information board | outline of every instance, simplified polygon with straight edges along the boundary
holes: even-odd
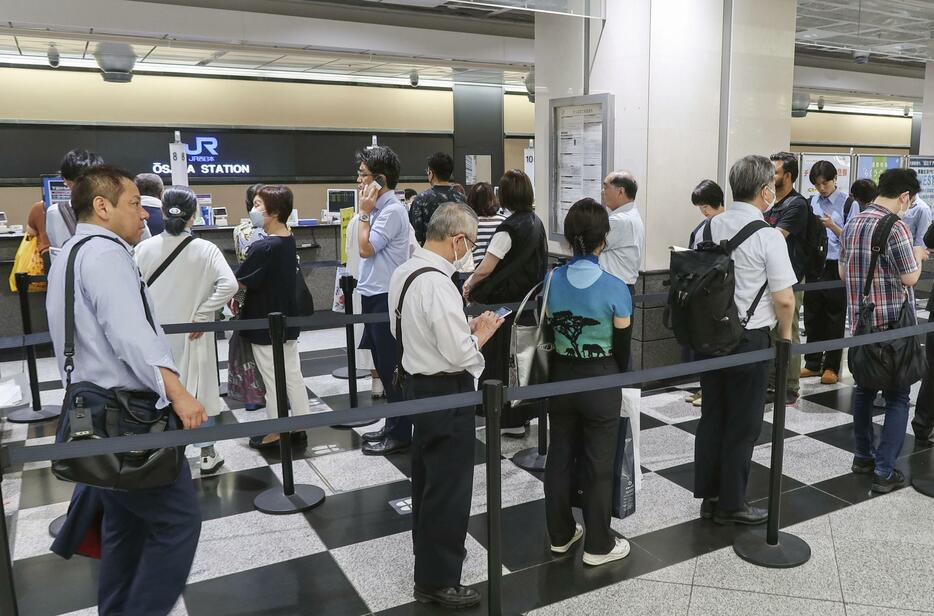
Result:
[[[873,155],[861,154],[857,156],[856,175],[855,180],[862,179],[871,179],[874,183],[878,184],[879,178],[885,171],[903,167],[904,157],[900,156],[882,155]]]
[[[908,158],[908,168],[916,170],[921,187],[920,198],[928,204],[934,203],[934,157],[928,156],[912,156]]]
[[[799,192],[808,199],[817,193],[809,178],[811,167],[819,161],[827,160],[835,165],[837,172],[837,188],[847,196],[853,179],[852,174],[853,157],[848,154],[803,154],[801,160],[800,187]]]
[[[551,149],[549,175],[550,239],[564,239],[564,220],[571,206],[580,199],[589,197],[601,202],[602,181],[612,169],[613,111],[613,97],[609,94],[554,99],[550,101],[550,127]]]

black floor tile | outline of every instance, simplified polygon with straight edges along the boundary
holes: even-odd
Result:
[[[407,477],[411,478],[411,449],[385,457],[388,461]],[[474,465],[484,464],[486,460],[486,448],[484,442],[475,438],[474,443]]]
[[[807,521],[830,513],[849,506],[850,503],[835,497],[811,486],[805,486],[782,494],[780,513],[780,527],[782,528]],[[768,497],[751,503],[755,506],[765,508],[769,507]]]
[[[872,475],[859,475],[850,473],[817,483],[812,485],[812,487],[829,494],[850,504],[858,504],[876,496],[870,490],[872,479]]]
[[[306,377],[329,375],[336,369],[342,367],[347,367],[347,362],[346,355],[342,353],[336,354],[330,354],[330,355],[315,357],[307,359],[302,358],[301,363],[302,374]]]
[[[544,500],[539,500],[507,508],[502,510],[502,545],[503,564],[508,570],[515,571],[550,562],[558,558],[581,557],[580,549],[571,550],[568,554],[559,556],[551,554],[546,522]],[[484,547],[488,547],[488,536],[487,527],[489,515],[485,513],[471,517],[468,529],[470,534]]]
[[[761,445],[771,443],[772,439],[773,424],[767,421],[763,421],[759,436],[755,445]],[[699,422],[699,418],[691,421],[677,423],[673,425],[692,434],[696,435]],[[784,438],[787,439],[797,435],[798,434],[786,428],[784,431]],[[640,429],[647,429],[643,427]]]
[[[326,505],[312,510],[304,514],[316,532],[328,548],[332,549],[411,530],[412,525],[411,516],[398,514],[390,505],[388,501],[411,497],[411,484],[406,480],[359,490],[328,496]]]
[[[644,413],[640,413],[640,430],[646,430],[667,425],[669,425],[662,421]]]
[[[317,428],[305,431],[308,436],[308,446],[304,449],[293,448],[292,454],[294,460],[307,459],[326,454],[359,449],[361,442],[360,437],[354,430],[340,430],[327,427],[323,428]],[[281,461],[280,450],[277,446],[277,448],[260,452],[264,459],[272,465]]]
[[[747,501],[759,500],[768,496],[769,490],[769,476],[770,472],[768,468],[755,462],[751,462],[751,467],[749,479],[747,486]],[[656,473],[692,492],[694,488],[694,462],[656,471]],[[801,482],[783,475],[782,490],[785,492],[799,488],[805,485]]]
[[[349,394],[339,394],[335,395],[322,397],[320,399],[334,411],[338,411],[350,409],[351,407]],[[373,400],[370,391],[358,391],[358,396],[357,404],[355,408],[377,406],[387,403],[382,398]]]
[[[20,504],[20,510],[43,506],[70,501],[74,487],[73,483],[58,480],[52,475],[51,468],[43,468],[23,471],[22,478]]]
[[[16,561],[13,568],[19,613],[25,616],[51,616],[91,608],[97,604],[97,596],[99,561],[78,556],[66,560],[52,553]]]
[[[732,545],[735,536],[742,527],[720,526],[711,521],[698,518],[693,520],[641,535],[629,540],[632,544],[637,545],[667,566],[688,560]]]
[[[852,453],[855,449],[853,427],[852,423],[839,426],[808,434],[808,436]],[[931,450],[932,444],[923,442],[917,442],[913,435],[907,434],[900,453],[898,457],[901,458],[916,453]],[[878,442],[882,429],[880,425],[872,423],[876,441]]]
[[[368,614],[369,610],[329,553],[318,554],[225,576],[189,585],[183,595],[188,613],[192,616],[241,615],[291,616],[297,614],[314,614],[318,616],[344,615],[349,616]]]
[[[253,511],[254,507],[253,503],[256,496],[266,489],[281,487],[281,483],[269,467],[263,467],[222,474],[193,480],[195,491],[198,497],[203,521]]]
[[[833,409],[852,415],[852,406],[855,390],[855,386],[847,386],[841,388],[803,396],[802,399]],[[873,416],[884,414],[884,408],[873,406]]]

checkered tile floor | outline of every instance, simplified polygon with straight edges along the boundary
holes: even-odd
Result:
[[[266,516],[254,510],[253,499],[261,490],[282,485],[278,454],[259,454],[239,440],[217,443],[226,462],[218,476],[200,479],[194,449],[188,449],[205,524],[186,592],[172,614],[426,614],[439,612],[412,601],[409,460],[406,454],[382,458],[362,457],[359,434],[372,427],[345,430],[326,428],[309,431],[309,448],[294,464],[296,482],[316,484],[328,493],[325,504],[301,516]],[[610,613],[614,598],[601,608],[570,607],[586,593],[642,580],[664,579],[701,557],[731,545],[734,531],[699,520],[692,493],[694,435],[700,412],[684,400],[695,387],[685,386],[642,393],[642,465],[645,474],[636,514],[613,524],[615,530],[632,541],[633,555],[620,563],[585,572],[578,550],[559,558],[548,552],[541,476],[521,470],[506,458],[503,462],[504,605],[507,613],[524,613],[548,605],[549,613]],[[787,411],[783,488],[783,526],[810,521],[875,498],[869,493],[869,478],[849,474],[852,452],[850,407],[853,385],[846,376],[837,386],[822,386],[811,380],[802,382],[802,399]],[[47,462],[12,469],[3,479],[3,498],[11,533],[17,593],[22,614],[95,614],[97,562],[79,557],[67,562],[49,552],[48,524],[65,511],[73,486],[53,479]],[[330,377],[331,371],[344,363],[343,332],[304,333],[299,345],[313,411],[348,409],[347,383]],[[463,581],[486,592],[484,429],[476,431],[474,492]],[[755,451],[748,495],[751,501],[764,506],[768,488],[772,412],[767,408],[766,422]],[[17,446],[51,442],[55,423],[28,426],[2,423],[2,443]],[[934,453],[908,435],[898,466],[909,476],[934,469]],[[59,403],[62,395],[52,360],[39,360],[44,402]],[[266,418],[265,411],[248,412],[234,404],[219,416],[223,424]],[[503,439],[504,457],[537,444],[537,424],[522,441]],[[360,381],[361,405],[370,405],[370,379]],[[19,364],[2,364],[3,377],[22,369]],[[934,576],[934,565],[928,557],[922,574]],[[926,520],[934,519],[932,503]]]

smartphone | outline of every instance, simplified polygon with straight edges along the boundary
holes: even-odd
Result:
[[[386,177],[380,174],[373,175],[373,181],[382,189],[386,187]]]
[[[513,312],[512,310],[506,307],[501,307],[494,312],[497,317],[501,318],[505,318]]]

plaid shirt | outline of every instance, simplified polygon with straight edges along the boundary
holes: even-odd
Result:
[[[885,250],[878,260],[868,299],[875,305],[874,324],[876,328],[885,329],[897,321],[901,307],[906,297],[914,304],[913,290],[901,284],[900,275],[915,272],[919,267],[913,252],[911,235],[904,222],[898,221],[893,227]],[[851,330],[855,332],[860,304],[862,300],[862,290],[871,260],[871,242],[873,233],[880,220],[891,212],[878,205],[872,204],[845,225],[841,242],[840,264],[844,267]]]

